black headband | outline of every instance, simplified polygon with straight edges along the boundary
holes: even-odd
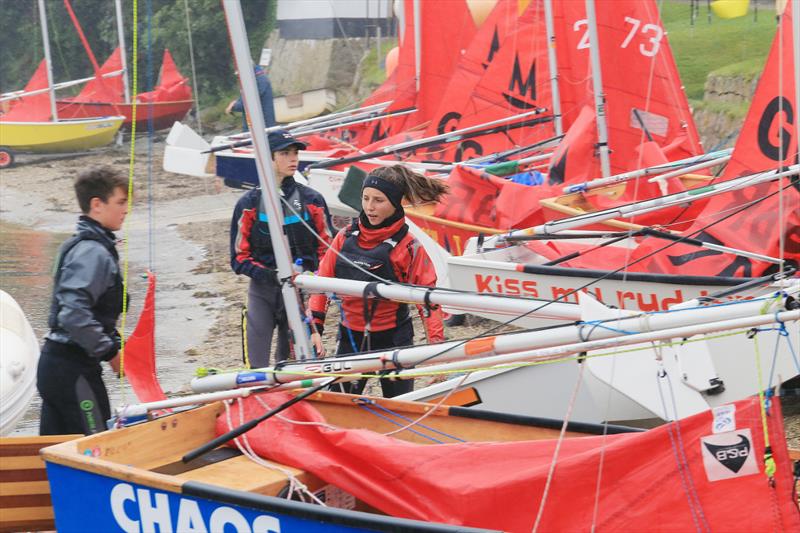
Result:
[[[362,190],[367,187],[374,188],[384,193],[387,197],[392,205],[399,209],[402,209],[402,199],[404,195],[402,191],[397,186],[385,179],[374,175],[368,175],[365,179],[362,185]]]

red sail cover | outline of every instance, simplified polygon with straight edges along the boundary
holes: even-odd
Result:
[[[434,213],[436,217],[468,224],[501,229],[508,229],[533,226],[544,222],[540,208],[531,209],[531,206],[539,206],[539,200],[553,194],[552,187],[546,186],[537,186],[533,187],[512,182],[478,169],[465,166],[457,166],[448,177],[447,182],[449,189],[447,194],[437,203]]]
[[[126,340],[123,360],[125,374],[140,402],[149,402],[167,399],[157,379],[155,363],[155,297],[156,277],[154,273],[148,273],[149,281],[143,309],[136,327],[132,334]]]
[[[12,100],[11,106],[10,110],[0,116],[0,120],[5,121],[38,122],[49,121],[51,118],[51,107],[48,93],[44,92],[39,94],[28,96],[24,96],[18,100]],[[31,78],[24,88],[25,92],[48,88],[46,66],[46,61],[42,60]]]
[[[797,265],[800,261],[800,183],[795,175],[793,181],[789,178],[713,197],[687,233],[701,240],[778,258],[782,256],[789,262]],[[742,130],[723,178],[728,179],[751,173],[770,170],[798,163],[797,110],[792,32],[791,3],[787,5]],[[664,252],[639,263],[634,268],[642,271],[729,276],[758,276],[776,268],[776,264],[683,245],[674,245]],[[644,256],[664,244],[660,241],[641,245],[635,256]],[[727,216],[751,202],[765,198],[733,216]],[[781,249],[781,234],[784,239],[783,255]]]
[[[775,401],[765,422],[776,467],[773,484],[764,473],[764,436],[757,397],[731,404],[728,421],[708,411],[646,432],[566,439],[562,441],[538,531],[653,531],[670,532],[701,531],[749,532],[754,531],[800,531],[800,514],[793,498],[792,467],[785,443],[780,405]],[[306,470],[392,516],[509,531],[532,531],[556,448],[556,440],[509,442],[479,442],[425,445],[407,442],[365,430],[330,429],[326,426],[293,424],[285,420],[324,423],[324,418],[308,403],[299,403],[261,424],[246,435],[258,454],[271,460]],[[232,408],[232,421],[250,420],[292,398],[286,392],[260,395],[266,406],[252,396],[245,399],[242,419],[238,404]],[[217,435],[230,430],[225,415],[217,419]],[[418,425],[415,430],[428,434],[426,428]]]

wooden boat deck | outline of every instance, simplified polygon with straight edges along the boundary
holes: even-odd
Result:
[[[173,492],[180,492],[183,484],[190,481],[207,483],[231,489],[276,496],[286,489],[289,479],[284,472],[257,464],[234,449],[220,448],[204,457],[185,465],[180,461],[185,453],[213,439],[216,417],[224,413],[224,406],[219,402],[143,424],[106,432],[53,446],[43,452],[47,461],[139,483]],[[504,419],[487,412],[475,419],[478,411],[446,406],[434,407],[429,404],[370,398],[370,402],[412,419],[418,418],[431,409],[436,411],[426,418],[424,425],[467,441],[511,441],[555,438],[560,430],[560,422],[547,420],[543,426],[529,421],[521,426],[520,420]],[[349,428],[362,428],[384,433],[394,430],[397,426],[358,407],[362,397],[328,392],[319,392],[305,400],[314,405],[331,425]],[[280,466],[304,483],[313,491],[326,485],[323,481],[301,469]],[[429,440],[413,432],[405,431],[395,436],[406,441],[429,444]],[[587,435],[578,424],[575,429],[567,432],[568,437]]]

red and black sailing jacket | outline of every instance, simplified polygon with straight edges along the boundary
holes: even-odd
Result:
[[[335,237],[331,248],[320,262],[319,276],[370,281],[378,281],[347,262],[344,258],[384,279],[417,285],[434,286],[436,282],[436,273],[432,262],[424,249],[408,231],[405,219],[401,218],[390,226],[374,229],[365,227],[361,222],[344,229]],[[408,305],[385,300],[377,300],[377,305],[368,304],[367,311],[370,315],[370,331],[383,331],[395,328],[408,318]],[[356,331],[364,331],[366,326],[365,308],[362,297],[342,296],[342,322],[344,326]],[[419,304],[418,309],[424,324],[429,342],[438,342],[444,340],[441,310],[436,308],[430,310]],[[310,297],[309,304],[315,325],[321,331],[324,325],[329,300],[325,294],[315,294]]]
[[[283,179],[281,186],[283,213],[283,226],[289,245],[293,261],[301,258],[304,271],[316,270],[327,249],[326,243],[331,241],[330,216],[324,198],[316,191],[297,182],[289,175]],[[257,280],[274,279],[276,263],[269,230],[267,214],[263,212],[260,189],[256,188],[245,193],[237,202],[231,222],[230,237],[231,266],[234,272],[246,275]],[[313,233],[306,224],[313,228]]]

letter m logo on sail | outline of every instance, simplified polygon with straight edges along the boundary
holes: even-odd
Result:
[[[518,54],[516,54],[508,91],[504,92],[503,96],[509,104],[519,109],[530,109],[535,107],[536,93],[536,77],[535,73],[536,67],[536,62],[534,58],[526,79],[524,80]]]

